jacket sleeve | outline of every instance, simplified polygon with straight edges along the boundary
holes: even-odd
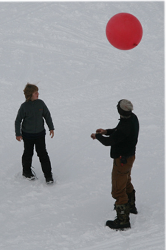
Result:
[[[107,132],[106,135],[110,135],[115,131],[115,127],[114,129],[106,129]]]
[[[49,129],[50,130],[54,130],[54,127],[50,112],[45,103],[43,102],[44,107],[43,108],[43,116],[46,122]]]
[[[111,144],[110,137],[106,137],[100,134],[96,134],[96,139],[105,146],[111,146]]]
[[[113,131],[109,137],[102,136],[101,134],[96,134],[96,139],[101,142],[104,146],[112,146],[117,144],[124,140],[125,137],[127,137],[127,134],[122,130],[118,129],[114,129],[114,133]]]
[[[15,121],[15,135],[17,136],[21,136],[22,135],[21,132],[21,124],[24,117],[24,111],[22,105],[21,105],[20,109],[18,111]]]

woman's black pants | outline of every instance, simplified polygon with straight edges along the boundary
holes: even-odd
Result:
[[[30,138],[23,137],[24,145],[24,151],[22,156],[22,160],[23,172],[29,174],[27,173],[31,173],[32,159],[34,151],[34,145],[40,161],[42,170],[44,174],[45,178],[53,176],[52,175],[51,168],[51,164],[46,148],[45,140],[45,136],[40,136],[42,137]]]

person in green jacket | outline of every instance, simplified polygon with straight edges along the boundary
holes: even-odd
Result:
[[[35,176],[32,170],[32,160],[34,148],[34,145],[40,161],[43,173],[48,184],[54,182],[53,177],[52,171],[51,164],[46,148],[45,138],[46,132],[44,125],[44,120],[45,120],[50,131],[51,138],[55,137],[54,136],[54,127],[50,112],[46,105],[42,100],[38,99],[39,95],[38,88],[37,86],[29,83],[28,82],[24,89],[24,93],[26,100],[24,103],[22,103],[18,111],[15,122],[15,128],[16,140],[19,141],[23,140],[24,144],[24,151],[22,157],[22,166],[23,168],[22,175],[27,178],[31,180],[35,180]]]

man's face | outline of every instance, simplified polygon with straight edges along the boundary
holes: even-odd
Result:
[[[37,91],[35,91],[32,95],[31,99],[32,101],[37,100],[39,96],[39,92]]]

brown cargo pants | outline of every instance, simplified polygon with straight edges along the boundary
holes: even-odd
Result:
[[[121,164],[120,159],[121,158],[118,158],[114,159],[112,173],[112,197],[117,200],[116,201],[115,204],[117,205],[126,204],[128,201],[128,194],[132,192],[134,188],[131,182],[131,171],[135,158],[135,156],[130,156],[132,157],[127,158],[127,163],[125,164]]]

